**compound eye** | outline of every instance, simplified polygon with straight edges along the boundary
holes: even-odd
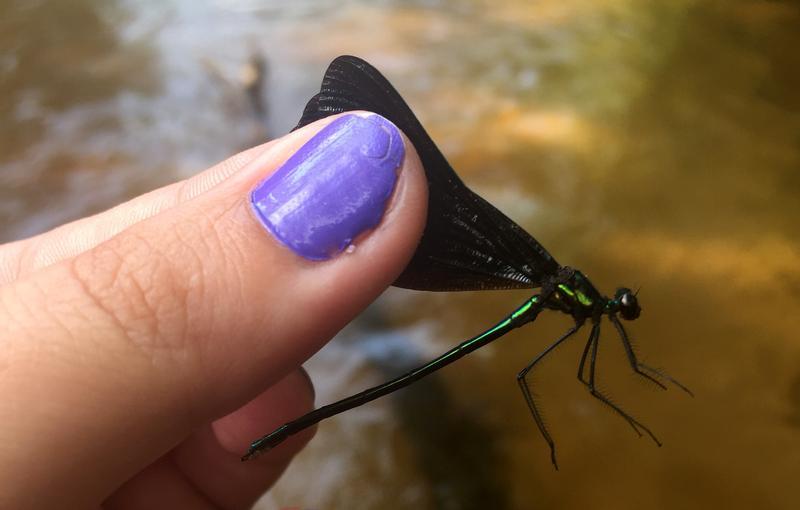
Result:
[[[627,308],[635,305],[637,301],[636,297],[631,294],[632,293],[627,292],[622,295],[621,300],[620,300],[623,307]]]
[[[636,295],[629,289],[620,289],[617,294],[617,298],[620,304],[620,312],[623,318],[627,320],[632,320],[638,318],[641,312]]]

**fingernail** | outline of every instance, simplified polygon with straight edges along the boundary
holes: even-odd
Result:
[[[327,260],[347,248],[356,237],[379,224],[395,186],[398,170],[402,162],[405,150],[399,131],[392,123],[377,114],[364,117],[351,114],[340,117],[329,124],[313,137],[269,177],[260,183],[251,193],[251,203],[260,222],[273,236],[296,253],[310,260]]]

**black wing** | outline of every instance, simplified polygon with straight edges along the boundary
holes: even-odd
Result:
[[[525,288],[538,287],[545,276],[557,273],[559,266],[552,256],[527,232],[485,200],[470,190],[459,178],[400,95],[378,71],[362,59],[351,56],[340,56],[332,62],[325,73],[320,92],[308,102],[296,129],[324,117],[351,110],[364,110],[378,113],[391,121],[401,129],[414,145],[424,166],[429,186],[429,202],[426,227],[420,243],[411,261],[393,285],[411,289],[437,291]]]

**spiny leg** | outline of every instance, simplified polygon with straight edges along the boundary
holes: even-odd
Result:
[[[583,384],[588,385],[588,381],[583,377],[585,363],[590,349],[594,342],[595,336],[596,325],[593,326],[586,344],[583,351],[579,362],[578,371],[577,377]]]
[[[660,377],[667,380],[693,397],[694,393],[685,386],[667,374],[657,369],[653,368],[638,361],[629,338],[623,326],[619,320],[615,315],[611,315],[610,318],[619,334],[630,365],[633,371],[639,375],[653,382],[666,391],[667,387],[655,377]]]
[[[587,386],[592,396],[596,398],[608,406],[624,419],[625,419],[641,438],[643,430],[660,448],[662,444],[648,427],[644,425],[611,401],[610,398],[601,392],[596,387],[596,364],[599,347],[599,322],[593,325],[589,342],[592,342],[589,375],[588,383],[581,379]]]
[[[526,376],[534,366],[563,342],[577,331],[583,325],[582,321],[577,323],[554,342],[535,358],[524,368],[517,374],[517,381],[525,399],[527,405],[540,432],[550,448],[551,454],[551,461],[556,470],[558,470],[558,466],[556,458],[554,441],[548,431],[534,401]]]
[[[662,382],[643,370],[637,358],[632,345],[622,325],[617,317],[611,314],[610,318],[619,334],[630,365],[634,372],[644,378],[649,380],[654,383],[662,389],[666,391],[667,387]]]
[[[662,370],[651,367],[643,363],[639,362],[638,363],[639,368],[652,374],[658,377],[660,377],[670,382],[693,398],[695,396],[693,392],[687,387]]]
[[[593,378],[594,374],[593,369],[597,354],[599,335],[599,324],[594,323],[580,359],[577,377],[580,382],[585,385],[592,395],[603,403],[610,406],[616,413],[621,415],[626,420],[640,438],[643,435],[637,426],[637,422],[631,418],[619,408],[611,403],[610,398],[595,388],[593,382]],[[590,351],[591,348],[593,365],[590,373],[591,379],[584,378],[584,369],[586,360]]]

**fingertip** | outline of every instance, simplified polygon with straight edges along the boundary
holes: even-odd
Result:
[[[291,460],[314,436],[315,426],[295,435],[254,462],[242,463],[240,457],[252,439],[312,409],[314,393],[312,383],[302,368],[292,372],[277,383],[242,407],[218,420],[194,434],[172,452],[171,457],[177,468],[195,489],[222,508],[249,508],[282,474]]]
[[[224,450],[238,457],[246,450],[252,440],[265,434],[283,424],[312,410],[314,406],[314,388],[311,380],[304,368],[299,368],[237,410],[213,422],[211,427],[218,442]],[[273,450],[274,455],[289,453],[290,458],[305,445],[313,436],[317,428],[313,427],[290,438],[283,444]]]

